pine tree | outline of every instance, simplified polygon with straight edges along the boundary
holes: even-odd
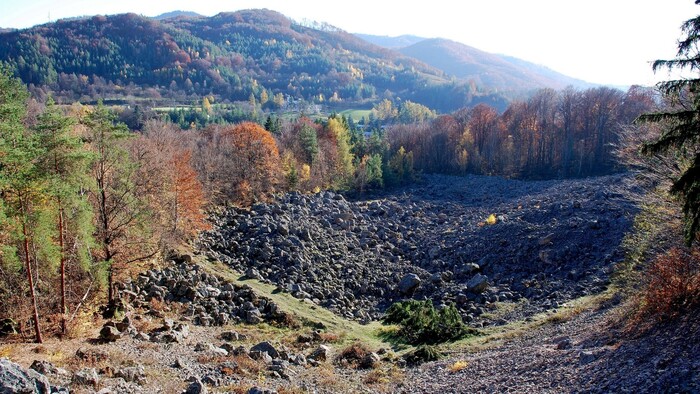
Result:
[[[304,158],[305,162],[311,165],[313,164],[317,157],[319,152],[318,138],[317,137],[316,130],[308,124],[304,124],[299,132],[299,140],[301,144],[302,148],[304,152]]]
[[[17,260],[23,260],[32,304],[33,318],[36,342],[41,343],[42,341],[34,279],[30,250],[32,226],[40,215],[37,215],[46,192],[41,174],[36,164],[36,158],[42,154],[36,142],[27,131],[23,124],[26,113],[27,90],[18,79],[14,78],[7,68],[0,67],[0,194],[2,198],[2,209],[8,223],[4,230],[21,245],[22,252],[18,254],[16,249],[10,251],[22,256]],[[5,260],[12,256],[3,256]]]
[[[50,191],[56,205],[56,229],[59,246],[61,307],[61,331],[66,334],[66,262],[71,256],[85,263],[92,241],[91,233],[92,229],[91,221],[92,215],[87,199],[86,186],[88,182],[88,168],[90,157],[78,136],[71,133],[74,120],[61,114],[50,97],[46,109],[39,117],[35,132],[41,147],[45,150],[39,161],[39,165],[48,178]],[[68,234],[74,240],[72,249],[67,248],[66,239]]]
[[[638,122],[662,123],[665,127],[660,137],[656,140],[645,144],[642,149],[643,153],[651,155],[669,151],[682,151],[696,152],[691,162],[686,165],[680,163],[683,168],[680,177],[673,182],[670,193],[680,196],[684,201],[683,209],[685,216],[685,241],[688,246],[692,244],[700,227],[700,149],[700,90],[700,78],[685,78],[662,82],[657,85],[658,89],[674,103],[679,104],[674,108],[660,112],[644,114],[638,118]],[[700,51],[697,47],[700,43],[700,15],[684,22],[681,28],[685,36],[678,44],[677,58],[670,60],[656,60],[653,65],[654,72],[661,69],[676,70],[687,70],[694,73],[700,72]],[[700,0],[696,0],[695,4],[700,4]]]

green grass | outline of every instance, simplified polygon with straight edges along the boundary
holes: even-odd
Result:
[[[360,121],[363,117],[368,120],[371,110],[347,109],[349,110],[340,111],[339,115],[344,116],[351,118],[356,122]]]
[[[212,262],[200,257],[194,257],[195,262],[199,264],[207,271],[239,285],[248,285],[258,294],[272,300],[284,311],[292,314],[300,321],[309,325],[324,326],[326,332],[338,335],[341,340],[334,346],[342,347],[359,341],[372,349],[389,348],[401,355],[411,351],[416,347],[400,342],[396,337],[397,326],[388,326],[376,321],[366,325],[340,317],[320,306],[296,299],[288,293],[276,292],[276,286],[263,283],[256,280],[242,279],[242,275],[221,262]],[[448,353],[465,351],[476,352],[490,348],[548,324],[560,324],[587,310],[594,310],[613,297],[618,290],[612,285],[608,290],[602,293],[573,300],[554,311],[540,313],[527,320],[515,321],[502,326],[497,326],[480,329],[478,334],[458,340],[437,346]],[[259,328],[271,335],[273,331],[280,335],[293,333],[293,330],[269,327]],[[509,311],[518,304],[501,305],[490,313],[497,315]],[[299,332],[309,331],[304,327]]]
[[[367,325],[363,325],[357,322],[345,319],[320,306],[299,300],[287,293],[275,292],[276,286],[263,283],[256,280],[241,279],[241,274],[222,263],[208,261],[196,258],[195,261],[207,271],[239,285],[248,285],[258,294],[273,300],[283,311],[293,314],[299,321],[318,326],[322,325],[327,332],[339,335],[342,339],[343,344],[359,341],[373,349],[393,347],[391,343],[381,338],[380,334],[385,327],[379,322],[373,322]]]

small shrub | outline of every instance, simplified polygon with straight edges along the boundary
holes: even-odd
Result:
[[[429,300],[424,301],[410,300],[396,303],[389,308],[383,321],[386,324],[398,324],[400,328],[397,334],[403,340],[411,344],[433,344],[456,340],[475,332],[464,324],[460,315],[454,305],[450,305],[437,311]]]
[[[638,321],[645,320],[650,318],[659,321],[677,317],[682,314],[700,306],[700,251],[694,249],[690,251],[685,251],[678,248],[674,248],[666,254],[659,257],[647,270],[646,276],[647,282],[643,290],[640,308],[637,317]]]
[[[452,373],[456,373],[468,367],[468,362],[464,360],[459,360],[452,364],[448,367],[448,371]]]
[[[357,368],[360,363],[364,358],[370,352],[364,344],[359,343],[355,343],[342,350],[335,360],[338,364],[355,368]]]
[[[417,365],[426,362],[439,360],[442,356],[442,354],[436,346],[426,345],[422,345],[412,351],[404,355],[404,359],[408,364],[413,365]]]
[[[339,342],[341,339],[341,335],[335,333],[327,332],[322,332],[319,334],[321,342],[326,343],[332,343]]]
[[[485,221],[485,224],[489,225],[493,225],[497,223],[497,217],[494,215],[496,214],[490,214]]]

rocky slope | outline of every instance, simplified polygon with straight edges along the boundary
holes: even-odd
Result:
[[[700,334],[700,326],[697,312],[676,321],[655,325],[647,330],[639,331],[635,328],[620,327],[619,315],[607,306],[597,310],[587,310],[564,321],[523,332],[520,336],[492,345],[490,349],[478,352],[455,352],[446,359],[409,370],[405,380],[413,383],[409,392],[487,392],[491,393],[514,392],[555,393],[700,393],[700,343],[696,340]],[[461,368],[454,367],[460,361]]]
[[[557,306],[573,298],[600,291],[606,286],[615,263],[621,260],[620,242],[631,225],[635,207],[624,195],[629,191],[623,175],[587,179],[557,181],[525,182],[478,176],[463,177],[429,176],[424,183],[375,199],[346,200],[342,195],[326,192],[313,195],[287,194],[268,204],[258,204],[249,209],[231,208],[214,219],[216,227],[201,238],[201,249],[211,258],[220,260],[248,276],[276,283],[280,289],[328,308],[348,318],[367,321],[378,318],[392,302],[407,298],[433,299],[436,305],[454,302],[466,320],[477,326],[487,323],[503,323],[507,320]],[[484,320],[485,314],[497,301],[518,303],[512,314]]]

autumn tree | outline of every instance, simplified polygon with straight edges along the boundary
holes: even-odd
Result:
[[[233,202],[248,203],[261,198],[276,189],[280,172],[280,159],[277,145],[272,135],[258,124],[250,122],[246,122],[233,126],[222,126],[210,127],[203,132],[200,139],[197,143],[197,155],[198,159],[195,165],[204,180],[205,186],[216,203]]]
[[[150,210],[158,224],[153,235],[160,240],[161,249],[166,252],[183,243],[190,240],[200,231],[208,227],[203,211],[207,202],[202,185],[193,166],[192,159],[193,144],[190,134],[177,129],[174,125],[160,121],[148,121],[144,130],[144,135],[130,141],[129,150],[132,157],[139,159],[139,173],[150,180],[141,187],[142,199],[150,205]]]
[[[337,150],[335,187],[340,188],[346,188],[351,182],[354,171],[354,166],[353,162],[354,158],[351,152],[350,136],[347,127],[336,117],[330,117],[326,125],[327,131],[335,140]]]
[[[126,140],[131,136],[124,124],[115,122],[115,116],[100,103],[82,120],[87,129],[85,137],[94,156],[91,172],[95,185],[90,197],[96,214],[95,237],[100,249],[99,257],[106,267],[107,274],[108,300],[114,300],[114,283],[116,274],[131,263],[148,259],[157,253],[157,245],[151,238],[151,213],[147,204],[140,199],[144,183],[150,180],[143,174],[139,173],[138,158],[132,158],[126,148]]]

